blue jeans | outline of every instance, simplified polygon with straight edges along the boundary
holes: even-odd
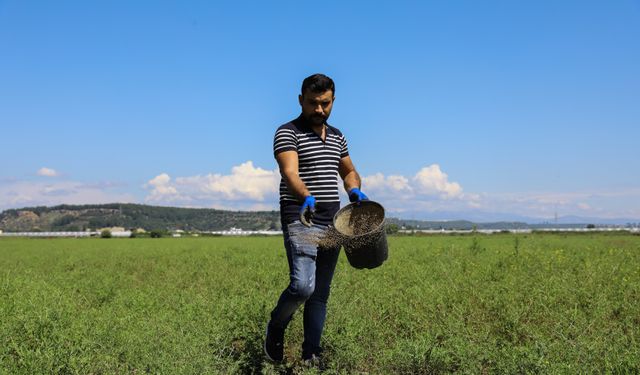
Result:
[[[290,276],[289,285],[282,293],[275,308],[271,313],[271,324],[284,330],[288,325],[298,307],[304,303],[303,324],[304,329],[303,358],[308,358],[312,354],[317,354],[321,350],[320,341],[326,315],[326,307],[330,292],[330,286],[339,254],[340,246],[328,248],[319,248],[316,239],[324,234],[328,227],[314,224],[310,227],[305,227],[300,221],[296,221],[283,228],[284,242],[289,266]]]

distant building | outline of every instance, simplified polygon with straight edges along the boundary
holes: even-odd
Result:
[[[101,232],[105,230],[111,231],[109,232],[113,233],[120,232],[124,232],[126,231],[125,228],[121,227],[104,227],[106,228],[101,228],[97,230],[100,232]]]

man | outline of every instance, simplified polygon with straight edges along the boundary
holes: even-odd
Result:
[[[290,273],[289,285],[282,293],[268,323],[264,348],[268,359],[278,362],[283,360],[284,332],[298,306],[304,303],[303,323],[304,331],[304,341],[302,345],[302,357],[304,361],[318,362],[321,351],[320,341],[325,319],[330,287],[340,249],[339,245],[328,248],[319,248],[317,239],[326,232],[340,206],[338,187],[338,173],[352,202],[369,199],[360,191],[361,181],[349,156],[346,139],[339,130],[327,123],[335,98],[335,86],[332,79],[322,74],[314,74],[303,81],[299,102],[303,111],[298,118],[279,127],[274,136],[274,155],[278,163],[282,178],[280,185],[280,207],[284,241]]]

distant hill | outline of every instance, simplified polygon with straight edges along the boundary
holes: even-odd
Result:
[[[24,231],[81,231],[106,227],[143,228],[147,230],[161,229],[166,230],[177,229],[207,231],[228,229],[232,227],[242,228],[246,230],[281,230],[279,211],[250,212],[246,211],[231,211],[203,208],[184,208],[112,203],[113,204],[83,205],[62,205],[50,207],[31,207],[5,210],[0,215],[0,229],[7,232]]]
[[[591,217],[569,216],[561,216],[557,219],[559,224],[582,223],[592,223],[600,225],[625,225],[633,223],[633,224],[638,223],[638,219],[630,218],[603,218]]]
[[[529,224],[522,222],[507,222],[505,221],[489,223],[475,223],[471,221],[463,220],[444,220],[436,221],[414,220],[407,220],[396,218],[389,218],[386,222],[410,229],[419,229],[438,230],[442,229],[449,230],[453,229],[460,230],[465,230],[480,229],[524,229],[529,228]]]
[[[544,218],[527,216],[510,213],[498,212],[476,211],[403,211],[404,218],[411,218],[417,221],[436,222],[448,223],[465,221],[475,223],[480,227],[481,223],[486,223],[491,226],[496,224],[509,223],[525,223],[531,227],[542,226],[547,227],[557,225],[566,225],[577,226],[590,224],[601,225],[621,225],[625,226],[629,223],[636,223],[640,222],[640,218],[626,218],[622,217],[614,218],[585,217],[579,216],[560,216],[556,219],[552,217]]]
[[[281,230],[279,211],[231,211],[203,208],[186,208],[112,203],[110,204],[84,205],[62,205],[50,207],[39,206],[5,210],[0,215],[0,229],[6,232],[27,231],[81,231],[115,226],[127,229],[140,228],[147,230],[172,230],[176,229],[200,231],[225,230],[234,227],[249,230]],[[461,230],[480,229],[497,229],[584,228],[588,222],[598,225],[611,225],[610,223],[602,224],[596,220],[573,217],[574,223],[568,223],[566,219],[555,223],[534,224],[518,221],[476,222],[465,220],[407,220],[399,218],[388,218],[387,222],[408,229]]]

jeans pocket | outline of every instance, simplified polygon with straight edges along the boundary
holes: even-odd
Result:
[[[294,221],[293,223],[289,224],[287,228],[292,252],[297,255],[306,255],[314,258],[317,257],[318,247],[318,240],[322,232],[320,229],[312,227],[307,227],[299,221]]]

